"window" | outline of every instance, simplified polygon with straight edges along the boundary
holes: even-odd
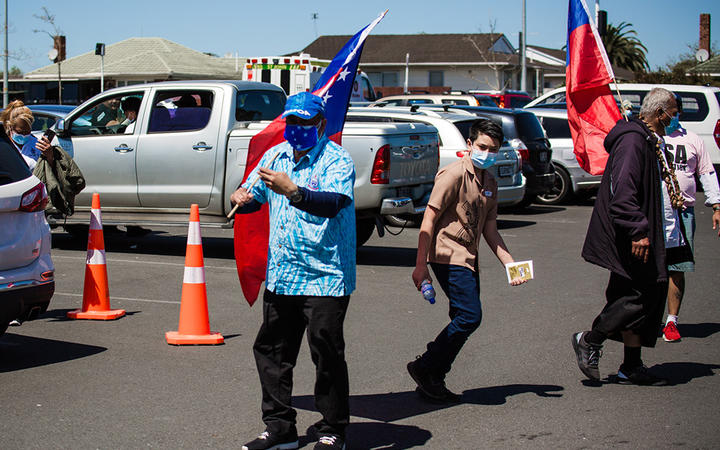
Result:
[[[382,75],[382,86],[398,86],[398,74],[395,72],[384,72]]]
[[[0,186],[6,185],[12,183],[25,179],[31,176],[32,174],[20,153],[10,146],[10,144],[6,144],[6,147],[13,151],[6,151],[4,150],[0,152]]]
[[[428,99],[419,98],[415,98],[413,99],[408,99],[407,104],[409,105],[428,104],[433,104],[432,100]]]
[[[464,105],[469,106],[469,101],[462,99],[441,99],[442,104],[460,105]]]
[[[72,136],[93,136],[100,135],[129,134],[134,131],[134,126],[143,96],[142,92],[127,93],[104,98],[75,118],[70,125],[70,132]]]
[[[444,72],[442,71],[429,71],[429,86],[433,87],[434,86],[444,86]]]
[[[31,131],[35,132],[38,131],[44,131],[51,127],[55,124],[57,120],[55,116],[49,115],[44,113],[40,113],[33,111],[33,116],[34,120],[32,124]]]
[[[236,99],[236,108],[235,119],[238,121],[250,121],[273,120],[283,112],[285,103],[285,97],[281,92],[266,90],[255,90],[253,91],[238,91]]]
[[[515,119],[515,123],[520,139],[527,144],[532,141],[545,138],[544,132],[539,120],[534,114],[525,112],[516,114]]]
[[[150,120],[147,133],[189,131],[200,130],[206,127],[210,119],[214,97],[212,91],[201,91],[184,90],[180,91],[161,91],[155,97],[150,115]]]
[[[707,117],[709,110],[706,98],[703,93],[680,92],[676,92],[680,98],[682,103],[682,112],[680,116],[680,121],[694,121],[701,122]]]
[[[559,118],[545,117],[541,117],[542,124],[547,134],[549,139],[562,138],[571,138],[571,134],[568,122],[567,120]]]

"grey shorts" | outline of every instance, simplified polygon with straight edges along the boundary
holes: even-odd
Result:
[[[688,243],[694,255],[694,237],[696,226],[695,220],[694,207],[687,207],[685,210],[679,213],[680,218],[683,222],[686,232]],[[683,262],[678,264],[668,265],[668,271],[687,272],[694,272],[694,262]]]

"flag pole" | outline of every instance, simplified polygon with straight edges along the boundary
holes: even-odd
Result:
[[[619,90],[618,84],[615,78],[613,78],[612,81],[617,93],[620,100],[620,104],[621,114],[627,123],[629,120],[627,116],[623,111],[627,111],[625,103]],[[630,109],[632,105],[630,103]]]
[[[239,208],[239,204],[236,204],[231,211],[227,216],[228,219],[232,218],[235,214],[238,208]],[[249,191],[253,188],[256,183],[260,180],[260,176],[258,174],[258,176],[251,184],[247,189]],[[268,166],[272,165],[272,164],[277,157],[280,153],[280,151],[279,151],[272,157],[273,158],[269,161]]]

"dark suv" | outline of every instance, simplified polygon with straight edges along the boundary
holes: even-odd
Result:
[[[496,108],[460,106],[451,107],[469,111],[479,116],[497,120],[501,122],[505,138],[522,157],[522,171],[527,181],[525,195],[522,201],[518,206],[527,206],[533,202],[539,194],[549,193],[553,189],[555,177],[555,171],[552,161],[552,152],[550,143],[546,137],[539,120],[533,113],[527,111]]]

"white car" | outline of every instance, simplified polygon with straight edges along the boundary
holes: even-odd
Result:
[[[552,159],[556,174],[555,185],[552,191],[537,196],[537,202],[545,204],[558,204],[581,192],[590,193],[599,186],[602,176],[591,175],[581,168],[575,156],[566,110],[562,109],[536,108],[524,108],[536,115],[542,124],[552,148]]]
[[[683,127],[698,134],[703,140],[706,148],[710,154],[717,173],[720,177],[720,88],[714,87],[691,85],[659,84],[617,84],[617,88],[622,96],[622,100],[629,100],[632,104],[634,111],[638,111],[645,96],[652,88],[659,87],[664,88],[678,95],[682,100],[682,112],[680,116],[680,121]],[[539,97],[526,105],[526,108],[540,107],[566,109],[565,86],[551,91]],[[611,83],[610,87],[617,101],[619,99],[615,85]]]
[[[51,244],[51,235],[44,211],[48,198],[44,184],[31,173],[27,165],[19,153],[10,143],[4,131],[0,131],[0,336],[4,333],[10,322],[16,319],[22,321],[34,318],[39,314],[46,311],[55,288],[53,263],[50,256]]]
[[[481,104],[479,99],[472,95],[454,94],[443,95],[433,94],[404,94],[402,95],[397,95],[384,97],[370,104],[370,106],[401,106],[424,105],[442,105],[446,104],[451,105],[478,106],[488,106],[487,104]],[[494,103],[490,106],[495,106]]]
[[[453,109],[449,112],[434,109],[417,107],[387,107],[378,108],[372,107],[349,108],[346,120],[350,122],[357,121],[418,122],[434,126],[438,131],[440,139],[439,154],[439,169],[463,157],[467,150],[466,142],[471,124],[479,118],[475,115],[466,111]],[[506,141],[502,145],[495,165],[490,169],[498,184],[498,205],[503,206],[509,206],[517,204],[522,200],[525,193],[525,180],[521,171],[521,162],[515,149]]]

